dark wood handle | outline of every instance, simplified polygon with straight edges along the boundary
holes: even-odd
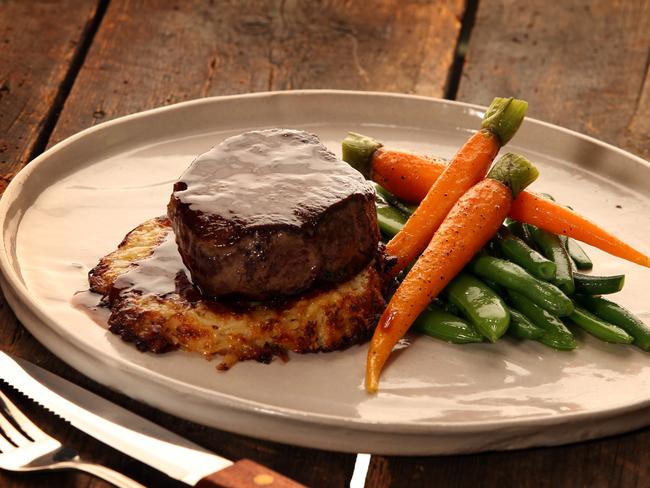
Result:
[[[231,466],[222,470],[218,471],[203,478],[196,484],[196,488],[300,488],[298,487],[306,488],[305,485],[298,483],[248,459],[243,459],[236,462]]]

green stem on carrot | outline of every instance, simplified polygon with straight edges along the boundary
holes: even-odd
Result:
[[[528,105],[527,101],[510,98],[504,98],[496,97],[489,106],[484,116],[481,127],[488,130],[499,137],[502,146],[508,143],[514,135],[523,121]]]
[[[499,164],[495,164],[486,177],[499,181],[508,187],[511,191],[514,198],[525,188],[539,176],[539,172],[535,166],[522,156],[511,153],[507,153],[499,159]]]
[[[346,138],[342,141],[342,159],[360,172],[365,178],[370,179],[371,171],[371,162],[373,153],[383,145],[380,142],[370,137],[356,133],[350,132]]]

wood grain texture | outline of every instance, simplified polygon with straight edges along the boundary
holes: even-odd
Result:
[[[119,116],[198,97],[290,88],[337,88],[397,91],[439,96],[444,93],[460,23],[463,0],[418,1],[378,0],[373,2],[329,1],[186,1],[180,2],[111,0],[47,145],[51,145],[88,126]],[[345,486],[352,472],[354,456],[282,445],[217,431],[170,416],[105,389],[67,367],[37,343],[8,310],[1,314],[0,347],[38,363],[232,460],[248,457],[309,486]],[[91,460],[107,464],[150,486],[181,486],[173,481],[86,436],[26,402],[36,420]],[[57,486],[108,486],[83,474],[60,474],[55,480]],[[0,473],[0,486],[29,486],[36,477],[23,478]],[[44,486],[51,479],[44,476]]]
[[[459,100],[488,104],[494,95],[521,97],[529,102],[529,115],[579,131],[625,148],[646,158],[650,157],[649,131],[650,109],[650,93],[648,69],[650,61],[650,1],[575,0],[570,2],[499,0],[485,0],[480,2],[458,93]]]
[[[387,0],[371,2],[333,1],[234,1],[208,2],[197,0],[176,3],[159,0],[141,3],[115,0],[110,4],[99,31],[67,101],[50,143],[54,143],[88,126],[125,114],[199,97],[271,90],[315,88],[353,89],[403,92],[442,97],[449,73],[463,8],[463,0],[441,0],[433,2]]]
[[[504,452],[492,452],[463,456],[444,456],[429,458],[403,458],[376,456],[372,458],[366,486],[377,488],[397,487],[452,486],[456,488],[472,488],[477,486],[511,488],[532,488],[581,487],[598,488],[621,487],[650,487],[650,468],[647,461],[650,450],[650,429],[634,433],[566,446]]]
[[[0,2],[0,194],[4,189],[12,176],[27,163],[41,140],[41,136],[61,95],[68,74],[88,29],[97,12],[98,1],[66,0],[58,2],[10,0]],[[64,22],[60,22],[62,10],[68,13]]]

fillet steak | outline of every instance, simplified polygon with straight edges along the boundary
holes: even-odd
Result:
[[[342,282],[349,279],[367,266],[376,254],[379,237],[374,200],[374,189],[358,172],[329,152],[315,135],[303,131],[284,129],[271,129],[244,133],[227,139],[195,160],[175,184],[167,210],[181,257],[203,295],[213,298],[227,296],[256,300],[264,300],[298,294],[317,284]]]

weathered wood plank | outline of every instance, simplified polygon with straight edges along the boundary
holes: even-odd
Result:
[[[50,143],[56,142],[79,130],[114,117],[180,101],[206,96],[281,89],[326,88],[396,91],[435,96],[443,96],[449,72],[463,8],[463,0],[441,0],[434,2],[384,0],[371,3],[342,1],[300,2],[228,1],[213,5],[197,0],[176,3],[162,1],[139,3],[113,1],[66,104]]]
[[[396,91],[438,96],[444,94],[463,7],[463,0],[444,0],[429,2],[387,0],[365,3],[344,1],[312,2],[254,1],[206,2],[198,0],[174,3],[164,1],[134,2],[112,0],[49,141],[50,145],[86,127],[121,115],[197,97],[289,88],[336,88]],[[42,365],[230,458],[250,457],[311,486],[344,486],[350,476],[355,456],[291,447],[216,431],[164,414],[109,391],[71,370],[45,350],[20,326],[10,312],[1,313],[0,346],[26,358],[39,358]],[[170,481],[82,434],[65,428],[65,424],[32,407],[36,420],[58,432],[61,438],[90,458],[118,468],[142,482],[154,486],[163,486]],[[60,484],[106,486],[83,475],[65,475],[56,478]],[[9,477],[14,486],[24,486],[16,477]],[[372,22],[367,14],[372,9]]]
[[[38,146],[44,142],[41,136],[52,116],[75,58],[91,24],[97,13],[99,1],[65,0],[57,3],[41,1],[25,2],[20,0],[0,1],[0,194],[4,189],[12,176],[26,164]],[[67,12],[63,22],[61,11]]]
[[[492,452],[472,455],[423,458],[372,457],[366,486],[378,487],[449,486],[461,488],[465,487],[488,486],[527,488],[583,487],[604,488],[615,486],[628,487],[650,487],[650,469],[647,465],[647,456],[650,449],[650,429],[639,432],[567,446],[505,452]]]
[[[570,2],[487,0],[480,3],[459,88],[458,99],[486,105],[495,94],[506,96],[515,95],[530,101],[529,115],[586,133],[601,139],[624,147],[646,158],[650,157],[650,145],[648,141],[648,126],[650,118],[650,89],[647,81],[650,58],[650,1],[577,0]]]

